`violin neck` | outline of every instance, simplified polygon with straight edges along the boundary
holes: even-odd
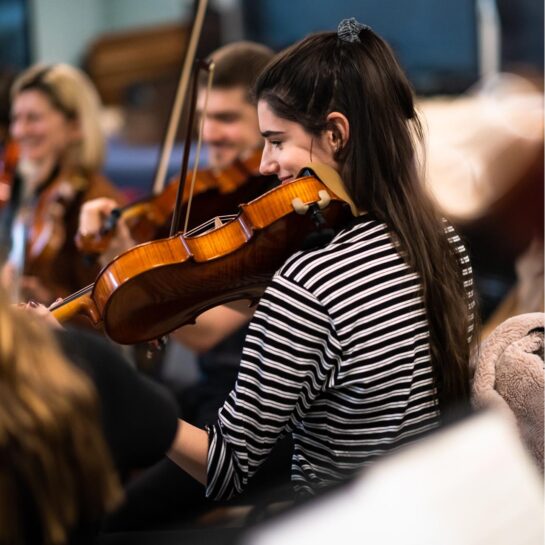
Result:
[[[93,284],[83,288],[77,292],[68,296],[61,301],[50,306],[50,311],[57,320],[62,323],[67,321],[77,315],[82,315],[87,316],[95,326],[99,325],[101,321],[100,315],[94,301],[91,296],[94,285]]]

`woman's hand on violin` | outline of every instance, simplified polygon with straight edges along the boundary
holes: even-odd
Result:
[[[28,312],[42,320],[46,323],[51,327],[55,329],[62,329],[61,325],[56,319],[47,307],[34,301],[28,301],[30,302],[17,304],[15,307],[23,311]]]
[[[79,247],[85,252],[85,245],[82,241],[97,241],[97,247],[100,247],[100,261],[102,265],[109,263],[114,257],[125,251],[136,244],[132,237],[128,227],[122,217],[119,218],[113,231],[106,236],[103,232],[103,228],[107,219],[119,205],[115,200],[108,198],[98,198],[84,203],[80,211],[78,231],[76,238]],[[107,240],[105,246],[99,241],[107,236]]]
[[[104,266],[112,261],[117,256],[136,245],[137,243],[132,237],[129,229],[122,216],[118,221],[115,231],[106,250],[101,255],[99,259],[100,264]]]
[[[94,236],[100,234],[105,221],[114,209],[118,207],[118,203],[112,199],[104,197],[91,200],[84,203],[80,210],[78,232],[83,236]]]

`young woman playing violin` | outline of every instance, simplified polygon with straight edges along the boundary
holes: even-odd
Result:
[[[2,276],[3,284],[13,291],[16,278],[20,278],[20,293],[13,296],[18,299],[31,299],[47,304],[78,289],[95,279],[99,267],[86,265],[76,249],[74,242],[80,207],[84,201],[105,195],[120,200],[121,196],[99,172],[102,166],[105,143],[99,124],[99,98],[91,83],[83,73],[67,65],[59,64],[51,66],[34,66],[22,73],[13,84],[11,92],[11,136],[19,150],[19,158],[9,200],[0,213],[0,245],[4,254]]]
[[[282,435],[293,435],[292,481],[298,494],[305,495],[349,477],[379,456],[437,427],[450,411],[467,406],[469,393],[468,355],[473,313],[471,271],[462,243],[431,206],[418,175],[414,138],[420,134],[411,88],[388,45],[372,29],[353,20],[342,21],[337,31],[311,35],[277,56],[257,79],[256,90],[260,131],[266,140],[260,172],[276,174],[284,184],[295,178],[308,161],[325,163],[337,170],[358,215],[323,246],[295,253],[277,272],[260,301],[248,330],[236,385],[218,414],[218,420],[205,431],[180,420],[177,438],[168,456],[206,487],[207,496],[220,499],[242,491]]]

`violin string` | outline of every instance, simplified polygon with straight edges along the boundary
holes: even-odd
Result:
[[[69,295],[62,300],[54,303],[49,306],[49,310],[55,310],[68,303],[76,299],[82,295],[92,290],[95,284],[90,284],[81,289],[74,293]]]
[[[186,209],[186,213],[183,232],[187,231],[192,200],[196,178],[197,171],[199,163],[202,144],[202,138],[204,122],[206,116],[208,100],[211,90],[215,66],[213,61],[208,64],[208,75],[206,92],[203,110],[200,120],[196,152],[194,166],[191,180],[189,196]]]
[[[216,228],[216,222],[219,220],[222,226],[229,222],[233,221],[237,216],[237,214],[231,214],[229,215],[222,215],[215,218],[210,219],[200,225],[195,227],[189,231],[185,233],[186,237],[200,236],[209,232]]]

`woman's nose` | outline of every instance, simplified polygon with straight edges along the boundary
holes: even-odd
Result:
[[[259,169],[261,175],[270,175],[278,173],[278,163],[271,158],[265,146],[263,152]]]

